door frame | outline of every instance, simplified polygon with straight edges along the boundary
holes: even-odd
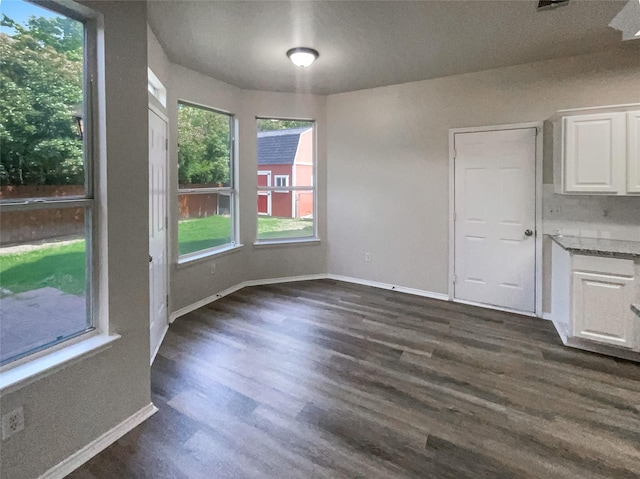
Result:
[[[528,122],[523,123],[449,129],[449,199],[448,203],[449,213],[449,258],[448,297],[450,301],[475,305],[491,309],[507,311],[541,318],[543,314],[542,307],[542,217],[543,167],[543,122]],[[534,313],[530,313],[479,303],[472,302],[455,298],[454,280],[455,266],[455,144],[455,135],[465,133],[500,131],[535,128],[536,132],[535,171],[535,220],[534,231],[535,251],[534,292],[535,306]]]
[[[170,315],[171,297],[169,289],[170,287],[170,252],[169,245],[171,245],[171,229],[168,227],[170,211],[169,206],[169,165],[170,161],[169,154],[169,136],[170,132],[169,123],[169,119],[166,111],[159,102],[153,102],[150,100],[148,104],[148,110],[157,115],[165,122],[166,128],[166,138],[167,144],[165,148],[166,153],[165,158],[165,165],[167,173],[165,176],[165,196],[164,201],[166,214],[165,233],[165,246],[167,253],[167,260],[164,274],[167,288],[166,293],[168,299],[166,307],[166,315],[165,322],[167,326],[163,335],[164,336],[170,323],[169,319]],[[155,351],[151,351],[150,364],[152,364],[163,340],[162,338],[156,347]],[[151,328],[152,312],[149,310],[149,328]]]
[[[262,193],[258,190],[258,196],[267,196],[267,213],[260,213],[258,210],[258,215],[268,216],[272,216],[272,199],[271,195],[272,191],[270,190]],[[272,185],[272,170],[258,170],[257,173],[258,176],[267,176],[267,184],[266,186],[270,188]],[[258,189],[261,187],[258,185]]]

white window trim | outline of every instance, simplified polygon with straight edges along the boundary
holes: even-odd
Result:
[[[289,187],[289,182],[290,176],[288,175],[275,175],[274,178],[274,187],[278,188],[286,188],[284,189],[276,190],[274,190],[274,192],[279,193],[286,193],[290,192],[286,189],[287,188]],[[283,179],[285,180],[284,185],[278,185],[278,181],[279,179]]]
[[[292,218],[295,218],[295,196],[293,192],[298,191],[311,191],[313,195],[313,228],[312,235],[296,238],[276,238],[262,239],[258,238],[257,222],[259,217],[264,215],[256,214],[256,239],[253,246],[266,246],[309,243],[317,243],[321,241],[318,235],[318,224],[317,220],[318,216],[317,186],[314,181],[317,176],[317,154],[318,150],[317,145],[317,133],[316,135],[317,124],[315,120],[308,119],[282,118],[256,117],[256,121],[273,119],[280,120],[306,121],[312,123],[311,131],[312,137],[313,160],[312,167],[312,185],[308,186],[290,186],[286,188],[272,186],[266,187],[258,187],[258,195],[265,191],[269,194],[276,192],[292,193]],[[293,184],[296,182],[295,167],[295,161],[292,165]],[[258,175],[264,172],[258,171]],[[300,142],[297,147],[300,148]],[[271,215],[271,211],[269,211],[269,216]]]
[[[43,202],[16,202],[1,205],[5,210],[83,207],[90,210],[90,228],[86,229],[85,239],[88,243],[92,267],[89,275],[91,286],[88,291],[90,308],[87,312],[90,316],[92,327],[56,343],[25,355],[0,367],[0,397],[11,393],[84,359],[111,347],[121,335],[109,333],[108,308],[108,280],[106,268],[100,266],[107,263],[106,235],[100,234],[106,227],[101,214],[106,204],[106,179],[102,175],[106,161],[105,150],[102,146],[106,141],[106,135],[103,128],[105,107],[103,98],[100,92],[104,90],[104,65],[97,60],[104,57],[104,41],[98,30],[103,23],[102,14],[85,7],[66,5],[47,5],[48,8],[84,23],[85,40],[84,63],[85,132],[86,138],[84,148],[86,173],[85,196],[47,199]]]
[[[216,193],[221,194],[227,194],[231,197],[229,202],[231,225],[231,242],[186,254],[179,254],[179,237],[178,233],[179,223],[178,215],[176,215],[175,226],[175,239],[173,247],[175,261],[178,266],[183,266],[232,251],[244,246],[238,243],[239,220],[238,215],[238,180],[236,172],[238,171],[237,158],[238,158],[236,137],[237,127],[237,120],[235,114],[186,100],[177,99],[176,108],[181,104],[192,107],[203,109],[228,116],[230,128],[230,165],[231,183],[229,187],[177,188],[177,195],[200,195]]]
[[[159,79],[148,66],[148,90],[150,94],[154,97],[160,102],[162,106],[166,108],[167,102],[167,90]]]

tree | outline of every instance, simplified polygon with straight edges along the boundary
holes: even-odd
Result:
[[[179,184],[204,184],[216,186],[219,184],[228,185],[230,177],[230,121],[229,116],[209,110],[179,103],[178,114],[178,150]]]
[[[83,28],[81,23],[71,19],[60,17],[50,19],[31,17],[24,28],[3,14],[0,25],[14,29],[15,35],[0,34],[0,185],[43,184],[82,184],[84,180],[82,142],[78,140],[72,113],[83,100],[82,83],[83,66],[82,59]]]
[[[312,127],[312,122],[306,121],[288,120],[266,119],[259,119],[257,126],[259,131],[266,131],[281,130],[297,128],[308,127]]]

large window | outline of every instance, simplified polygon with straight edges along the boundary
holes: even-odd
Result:
[[[308,239],[316,237],[315,216],[315,155],[314,122],[273,119],[257,119],[257,130],[258,175],[257,176],[258,242],[266,242]]]
[[[178,200],[179,204],[178,237],[178,249],[181,259],[190,259],[235,244],[235,230],[234,209],[235,201],[233,147],[233,119],[231,115],[180,101],[178,105],[178,148],[179,182]]]
[[[86,97],[90,65],[85,52],[85,30],[83,22],[26,2],[3,2],[0,38],[0,363],[6,364],[94,329],[92,291],[96,289],[92,277],[95,252],[93,239],[96,220],[90,149],[87,140],[91,133]]]

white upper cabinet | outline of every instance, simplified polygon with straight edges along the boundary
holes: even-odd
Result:
[[[559,112],[554,122],[554,178],[556,192],[562,194],[590,194],[623,195],[640,193],[640,151],[638,146],[640,135],[640,110],[629,111],[629,107],[613,107],[609,109],[590,109]],[[639,105],[632,105],[637,109]]]
[[[627,193],[640,193],[640,111],[632,111],[627,114]]]

